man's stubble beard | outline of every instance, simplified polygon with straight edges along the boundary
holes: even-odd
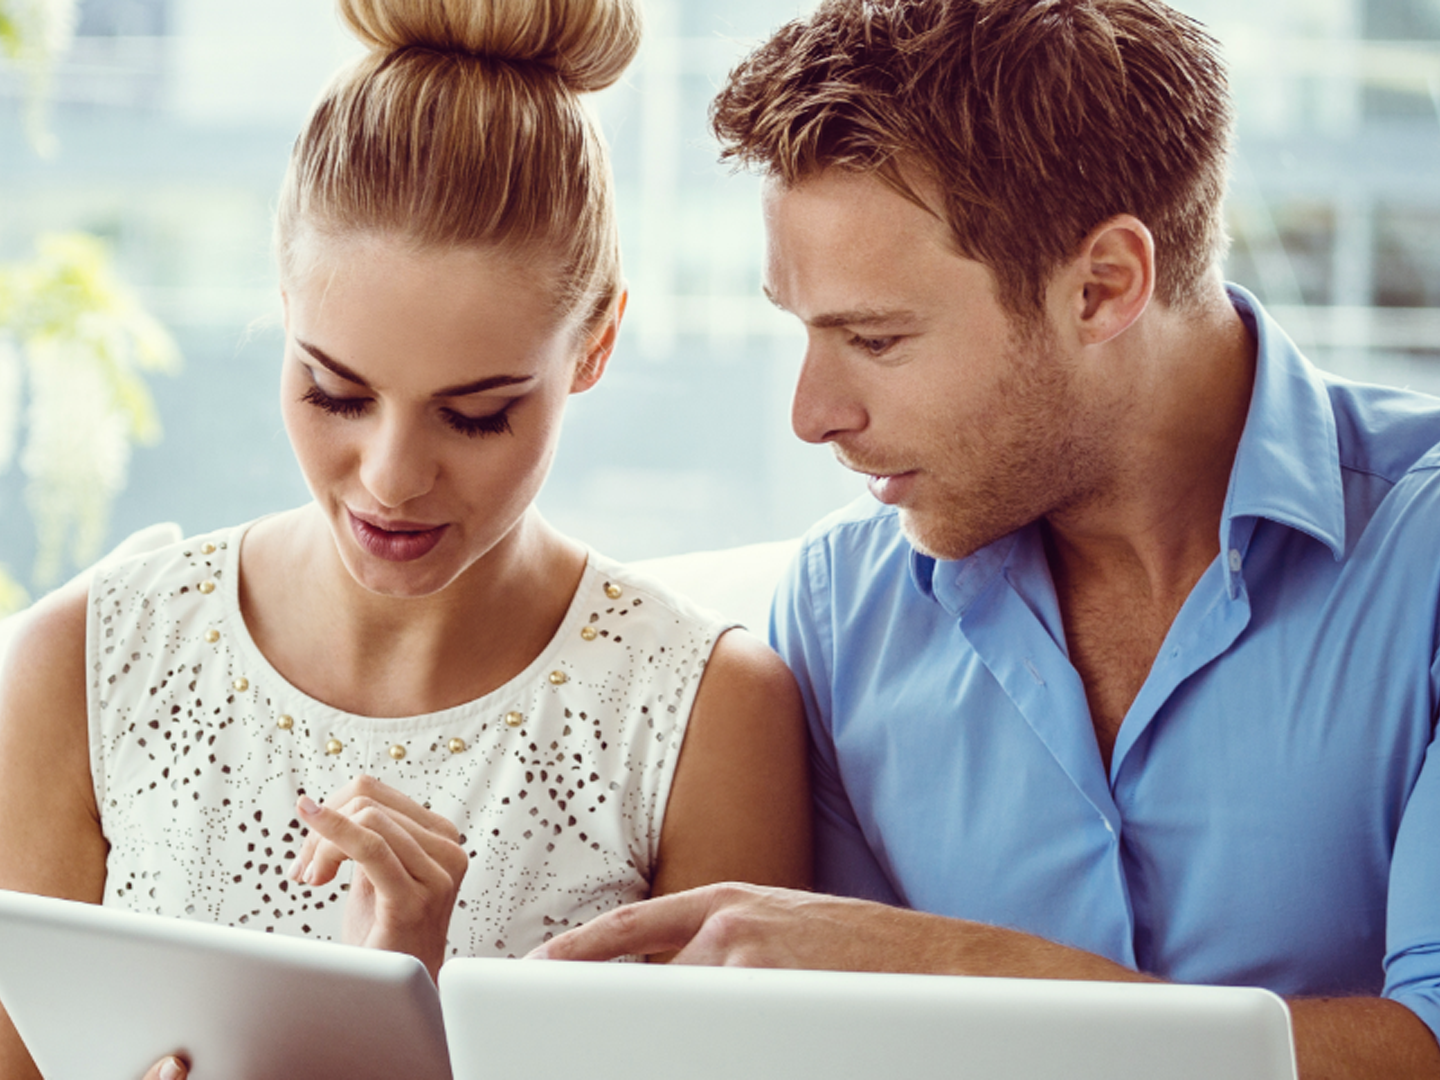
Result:
[[[1009,373],[998,389],[994,424],[973,431],[956,430],[926,457],[938,465],[925,479],[935,487],[919,510],[900,509],[900,525],[910,543],[923,554],[950,560],[963,558],[1032,522],[1101,496],[1110,467],[1109,422],[1085,408],[1074,377],[1047,323],[1017,333],[1009,355]]]

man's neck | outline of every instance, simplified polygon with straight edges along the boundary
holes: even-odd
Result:
[[[1059,600],[1072,660],[1085,683],[1102,758],[1108,766],[1116,734],[1186,598],[1219,550],[1219,528],[1231,471],[1247,415],[1254,377],[1254,341],[1228,302],[1194,317],[1165,312],[1114,354],[1110,377],[1126,398],[1116,404],[1111,461],[1117,463],[1090,498],[1049,515],[1043,522],[1047,556]]]
[[[1159,602],[1178,595],[1182,599],[1218,550],[1219,526],[1234,460],[1249,408],[1255,369],[1255,342],[1228,300],[1224,308],[1189,317],[1166,313],[1116,354],[1107,376],[1116,391],[1110,474],[1096,483],[1091,497],[1046,516],[1052,570],[1072,581],[1131,583]]]

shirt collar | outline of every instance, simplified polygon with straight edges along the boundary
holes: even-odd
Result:
[[[1249,292],[1232,285],[1228,287],[1231,301],[1257,343],[1257,365],[1251,403],[1232,471],[1222,519],[1220,540],[1227,550],[1245,552],[1235,541],[1254,527],[1244,519],[1267,519],[1301,531],[1327,546],[1337,560],[1345,553],[1345,511],[1337,429],[1332,405],[1323,378]]]
[[[1300,530],[1326,545],[1338,561],[1345,549],[1345,517],[1336,423],[1325,385],[1316,370],[1250,293],[1236,285],[1227,285],[1230,300],[1257,344],[1256,381],[1226,495],[1220,532],[1226,588],[1232,598],[1238,593],[1244,555],[1257,519],[1264,518]],[[961,560],[938,560],[911,549],[911,577],[919,591],[959,618],[1004,568],[1023,529],[997,540]]]

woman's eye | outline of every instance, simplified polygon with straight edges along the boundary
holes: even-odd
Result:
[[[507,433],[511,431],[508,415],[514,403],[511,402],[495,413],[480,417],[470,417],[449,409],[442,410],[445,421],[453,430],[470,437]]]
[[[338,397],[327,394],[316,385],[312,385],[303,394],[301,400],[330,414],[350,418],[356,417],[362,414],[369,403],[369,398]]]
[[[865,337],[857,335],[851,338],[851,344],[866,354],[873,356],[878,356],[883,354],[899,340],[898,336],[876,337]]]

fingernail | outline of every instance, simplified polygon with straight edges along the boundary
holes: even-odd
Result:
[[[548,944],[541,944],[526,955],[525,959],[544,960],[549,959]]]
[[[306,867],[302,879],[305,884],[314,884],[315,882],[316,873],[313,864]]]
[[[162,1065],[159,1072],[160,1080],[180,1080],[185,1075],[183,1067],[176,1058],[170,1057],[165,1060]]]
[[[289,867],[286,875],[289,879],[297,882],[301,880],[301,867],[300,858],[297,856],[292,862]]]
[[[308,795],[300,797],[298,805],[302,814],[308,817],[314,817],[320,813],[320,807]]]

